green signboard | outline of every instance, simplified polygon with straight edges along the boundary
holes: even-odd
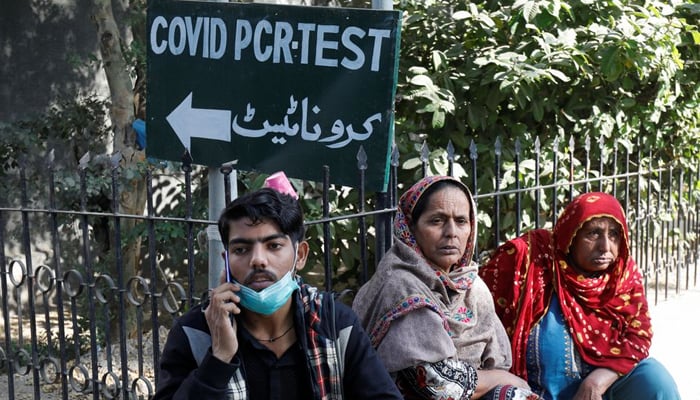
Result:
[[[330,168],[330,182],[350,186],[358,185],[357,155],[361,146],[367,156],[366,185],[369,190],[386,190],[390,148],[393,138],[393,104],[396,85],[400,28],[400,11],[280,5],[151,0],[148,5],[148,42],[147,155],[154,158],[179,161],[188,149],[195,164],[214,166],[232,163],[236,169],[261,171],[267,173],[283,170],[288,176],[319,181],[322,177],[324,164]]]

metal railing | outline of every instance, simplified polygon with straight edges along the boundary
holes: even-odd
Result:
[[[151,398],[156,385],[156,372],[166,330],[174,319],[200,300],[206,288],[196,273],[206,253],[197,239],[214,221],[196,216],[193,181],[198,169],[187,163],[169,177],[171,185],[164,188],[160,167],[153,164],[144,170],[147,192],[146,215],[121,214],[118,201],[122,192],[118,154],[100,179],[90,175],[88,163],[84,158],[73,176],[63,171],[59,180],[51,164],[39,169],[22,166],[4,178],[14,190],[0,197],[0,277],[2,296],[2,339],[0,343],[0,371],[7,382],[9,399],[14,399],[20,382],[30,385],[34,398]],[[577,150],[573,137],[561,151],[557,141],[545,152],[537,138],[527,152],[518,141],[507,147],[497,138],[493,147],[479,153],[473,141],[467,154],[457,154],[450,143],[437,162],[425,144],[421,150],[414,175],[442,173],[460,176],[472,188],[479,210],[478,259],[482,262],[497,245],[530,229],[553,226],[561,209],[578,193],[597,189],[618,196],[628,216],[632,254],[643,271],[650,303],[697,285],[700,225],[698,188],[700,165],[657,164],[637,146],[619,151],[616,144],[612,152],[592,151],[589,140]],[[399,153],[392,154],[388,192],[367,195],[363,187],[366,165],[359,161],[355,204],[339,206],[326,168],[324,181],[314,187],[318,198],[304,196],[306,204],[321,203],[316,212],[307,212],[308,236],[317,246],[306,278],[330,291],[354,290],[370,277],[374,266],[392,243],[391,226],[399,191],[413,182],[399,182]],[[138,272],[131,276],[125,274],[124,246],[136,243],[142,254]],[[101,180],[103,210],[90,208],[97,195],[93,180]],[[68,176],[78,177],[73,186],[57,182]],[[230,180],[231,166],[222,167],[222,180]],[[74,199],[72,206],[57,205],[67,197]],[[70,197],[65,194],[65,187],[80,188]],[[171,210],[180,210],[180,215],[164,215]],[[593,160],[592,153],[605,155]]]

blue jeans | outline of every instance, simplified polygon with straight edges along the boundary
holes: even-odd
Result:
[[[681,398],[676,384],[673,378],[665,367],[659,362],[652,358],[647,358],[642,361],[631,371],[626,375],[620,378],[604,393],[604,400],[680,400]]]

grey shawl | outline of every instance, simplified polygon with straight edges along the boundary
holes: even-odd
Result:
[[[450,272],[449,279],[453,282],[458,282],[460,289],[447,288],[440,276],[415,250],[398,240],[382,259],[375,274],[358,292],[353,303],[353,307],[389,372],[395,372],[425,362],[434,362],[455,357],[481,369],[509,369],[512,361],[510,345],[506,333],[495,312],[491,294],[477,273],[477,265],[473,263]]]

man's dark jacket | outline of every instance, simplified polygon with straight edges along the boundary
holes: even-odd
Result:
[[[306,334],[297,336],[306,357],[306,366],[315,400],[363,399],[402,399],[396,386],[372,347],[354,312],[348,307],[310,285],[300,284],[301,288],[293,293],[295,330]],[[245,367],[237,356],[228,364],[212,356],[210,332],[201,306],[196,306],[176,321],[169,333],[161,358],[157,391],[154,400],[170,399],[235,400],[249,398],[246,386]],[[343,369],[336,368],[339,363]]]

